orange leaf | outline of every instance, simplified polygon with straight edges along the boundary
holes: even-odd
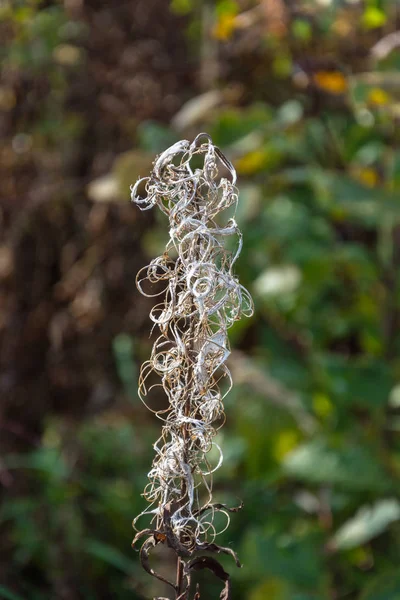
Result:
[[[348,84],[347,80],[343,74],[339,71],[319,71],[313,75],[313,79],[317,86],[325,91],[329,93],[338,95],[342,94],[346,92],[348,88]]]

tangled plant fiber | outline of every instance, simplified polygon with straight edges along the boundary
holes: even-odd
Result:
[[[228,328],[243,315],[251,316],[253,307],[250,295],[234,275],[233,268],[242,247],[242,238],[234,217],[224,218],[224,211],[237,205],[236,173],[231,163],[213,143],[208,134],[199,134],[192,143],[183,140],[170,147],[157,158],[150,176],[139,180],[132,188],[132,200],[144,211],[156,206],[169,217],[170,237],[163,255],[154,259],[137,274],[137,287],[147,297],[162,296],[162,302],[151,308],[150,317],[160,334],[154,343],[150,359],[142,365],[139,383],[139,396],[163,423],[161,437],[154,443],[155,455],[144,495],[150,506],[132,522],[137,533],[133,545],[143,536],[147,538],[140,550],[141,563],[147,572],[173,587],[176,599],[186,600],[189,594],[191,571],[208,568],[225,583],[220,598],[226,600],[230,597],[230,577],[215,558],[194,555],[198,550],[229,554],[240,564],[234,551],[217,545],[214,540],[218,532],[214,524],[215,512],[222,512],[226,517],[226,528],[229,523],[229,513],[239,510],[212,501],[212,475],[222,463],[222,452],[214,438],[225,420],[223,400],[232,385],[230,373],[225,363],[229,353]],[[169,581],[152,569],[149,563],[149,551],[159,543],[164,543],[176,552],[178,559],[176,583]],[[168,408],[157,410],[150,408],[148,396],[152,389],[161,385],[168,399]],[[137,522],[143,515],[151,515],[152,527],[138,531]],[[150,383],[154,374],[161,378],[161,384]],[[222,378],[229,383],[224,393],[220,387]],[[144,185],[145,197],[138,196]],[[193,598],[200,599],[198,588]],[[218,456],[212,465],[210,456]]]

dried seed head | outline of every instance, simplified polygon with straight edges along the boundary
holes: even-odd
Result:
[[[139,396],[147,406],[146,398],[153,386],[148,384],[151,374],[158,375],[169,402],[168,409],[154,411],[163,423],[161,436],[154,444],[155,454],[144,496],[151,505],[134,520],[134,526],[139,518],[146,514],[153,515],[154,531],[168,537],[169,544],[187,555],[212,543],[217,533],[213,523],[215,510],[225,512],[229,523],[229,510],[220,504],[212,506],[212,473],[222,464],[222,452],[215,440],[216,431],[225,421],[223,399],[231,387],[230,374],[225,362],[229,354],[228,328],[242,316],[251,316],[253,309],[251,297],[234,275],[233,268],[241,250],[242,238],[234,217],[224,218],[224,211],[237,205],[236,173],[232,165],[206,134],[201,134],[191,143],[185,140],[174,144],[157,158],[150,176],[140,180],[132,187],[132,199],[143,211],[157,205],[169,218],[169,238],[165,252],[137,274],[137,287],[146,296],[163,296],[162,301],[151,309],[150,318],[161,333],[153,347],[150,360],[142,365],[139,384]],[[228,390],[223,393],[220,386],[222,378],[228,381]],[[144,184],[146,194],[144,198],[138,197],[138,190]],[[217,457],[212,465],[210,455]]]

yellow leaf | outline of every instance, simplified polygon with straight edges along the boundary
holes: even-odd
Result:
[[[289,590],[285,581],[275,578],[270,578],[265,580],[260,584],[252,590],[249,596],[249,600],[288,600],[290,596],[289,594]]]
[[[372,29],[381,27],[385,24],[387,19],[386,15],[384,11],[376,7],[370,6],[365,11],[363,15],[362,19],[364,26],[368,29]]]
[[[171,5],[171,11],[179,15],[184,15],[189,13],[193,8],[193,3],[189,0],[172,0]]]
[[[372,88],[368,94],[367,101],[371,104],[378,106],[382,106],[386,105],[390,103],[391,99],[388,93],[384,90],[380,88]]]
[[[355,176],[360,182],[366,186],[371,188],[377,186],[379,182],[379,178],[377,172],[372,168],[366,168],[358,170]]]
[[[287,454],[289,454],[298,445],[300,441],[300,436],[298,431],[292,430],[285,430],[280,432],[275,442],[273,450],[273,454],[275,459],[280,463],[283,461]]]
[[[328,418],[332,413],[334,409],[332,404],[328,396],[322,393],[316,393],[313,397],[313,408],[316,415],[322,419]]]
[[[364,350],[368,353],[375,356],[380,356],[382,353],[382,340],[376,335],[371,334],[367,331],[363,331],[361,335],[361,343]]]
[[[220,15],[216,24],[213,31],[213,35],[217,40],[225,41],[231,38],[234,31],[236,27],[236,13],[226,13],[221,15]]]
[[[338,95],[342,94],[346,92],[348,88],[348,82],[344,75],[339,71],[319,71],[313,75],[313,79],[317,86],[325,91],[329,93]]]
[[[367,566],[365,565],[372,566],[373,562],[373,558],[371,548],[366,546],[363,546],[352,549],[348,554],[349,562],[356,565],[360,568]]]
[[[372,291],[371,289],[368,293],[360,294],[357,304],[357,308],[360,315],[367,317],[374,318],[378,318],[378,307],[377,302],[375,296],[371,293]]]
[[[332,206],[330,213],[331,217],[337,222],[344,222],[347,218],[347,212],[343,207],[337,206]]]
[[[265,151],[261,150],[255,150],[245,155],[237,160],[235,165],[237,170],[239,174],[245,175],[249,175],[261,170],[265,165],[267,161],[267,157]]]

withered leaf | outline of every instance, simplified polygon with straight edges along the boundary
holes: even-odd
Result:
[[[220,546],[214,543],[209,543],[205,542],[197,545],[196,550],[208,551],[218,553],[223,553],[229,555],[233,557],[237,566],[241,569],[241,564],[236,553],[231,548],[225,547]]]
[[[226,510],[227,512],[234,513],[238,512],[242,509],[244,505],[242,501],[241,501],[239,506],[235,507],[229,507],[225,504],[221,503],[210,503],[194,513],[197,517],[201,515],[208,510],[212,509],[218,511],[222,510]]]
[[[230,578],[229,574],[225,571],[220,563],[215,559],[211,557],[202,556],[194,559],[187,565],[188,570],[197,570],[208,569],[212,571],[218,578],[225,582],[224,588],[221,592],[220,596],[220,600],[230,600],[231,597],[230,592],[231,591]],[[197,589],[196,596],[198,593]]]
[[[136,534],[132,542],[131,546],[134,547],[138,540],[145,536],[153,535],[156,537],[160,532],[157,531],[152,529],[144,529]]]
[[[149,562],[149,556],[150,550],[156,546],[158,542],[152,534],[143,544],[140,551],[140,559],[142,567],[151,575],[156,578],[171,586],[174,590],[176,589],[175,584],[171,582],[152,569]]]

